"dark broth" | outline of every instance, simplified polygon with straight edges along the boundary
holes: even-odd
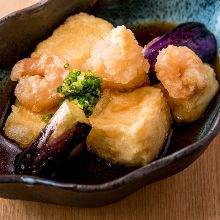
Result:
[[[148,23],[140,25],[132,26],[127,27],[132,30],[137,40],[142,47],[143,47],[147,44],[152,40],[157,37],[162,35],[168,32],[173,29],[176,25],[172,23],[160,23],[157,22],[153,23]]]

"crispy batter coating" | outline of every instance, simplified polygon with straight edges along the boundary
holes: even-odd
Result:
[[[45,111],[53,107],[58,106],[59,102],[62,100],[62,96],[57,92],[57,87],[61,85],[65,77],[69,71],[65,70],[63,61],[56,56],[49,56],[45,54],[37,58],[26,58],[16,63],[12,70],[11,75],[11,79],[14,81],[19,81],[15,89],[15,95],[21,104],[25,107],[34,112],[40,112]]]
[[[119,93],[106,90],[103,95],[100,101],[97,105],[92,115],[89,119],[92,126],[92,129],[87,139],[87,144],[90,151],[105,159],[128,166],[144,165],[156,158],[158,155],[169,132],[171,124],[171,117],[168,105],[160,89],[152,87],[143,87],[128,93]]]
[[[52,36],[40,43],[32,54],[32,57],[37,57],[43,54],[53,55],[57,56],[65,62],[69,63],[72,69],[81,69],[81,65],[89,58],[90,52],[96,42],[101,39],[109,33],[113,27],[110,23],[103,19],[92,16],[94,15],[89,15],[85,13],[80,13],[70,17],[66,20],[64,24],[59,27],[53,32]]]
[[[168,47],[160,51],[156,61],[155,67],[157,74],[158,79],[160,80],[169,93],[170,96],[174,98],[188,98],[194,95],[198,91],[203,89],[206,85],[207,81],[207,77],[206,70],[203,63],[199,57],[190,49],[186,47],[180,47],[169,45]]]
[[[206,109],[212,99],[218,90],[219,89],[219,85],[215,77],[215,74],[213,70],[210,66],[206,65],[206,67],[208,78],[208,83],[205,89],[189,98],[182,99],[174,98],[170,97],[167,91],[163,86],[163,84],[159,85],[168,101],[174,120],[178,122],[191,122],[196,120],[200,118]]]
[[[31,141],[35,139],[46,124],[46,123],[41,120],[41,114],[34,113],[29,110],[26,108],[20,105],[17,104],[12,106],[12,111],[7,120],[5,124],[4,131],[6,136],[12,140],[13,140],[22,148],[26,148]]]
[[[20,80],[15,91],[15,93],[21,104],[12,106],[12,111],[7,120],[4,130],[7,137],[17,142],[22,147],[26,147],[39,133],[45,124],[41,119],[41,114],[53,113],[53,110],[47,110],[58,104],[61,97],[57,92],[57,86],[61,85],[63,81],[63,78],[70,69],[81,68],[81,65],[89,58],[90,52],[96,42],[109,33],[113,27],[110,23],[103,19],[94,17],[85,13],[81,13],[76,15],[69,17],[63,25],[62,25],[53,32],[52,36],[40,43],[32,54],[32,58],[27,58],[17,63],[13,69],[11,77],[14,81]],[[64,69],[64,63],[69,63],[68,69]],[[35,112],[42,112],[40,113],[33,113]]]
[[[199,57],[190,49],[186,47],[178,47],[170,45],[165,49],[160,52],[157,58],[157,62],[155,66],[157,72],[157,76],[160,81],[165,89],[163,89],[168,100],[174,119],[178,122],[190,122],[196,120],[201,117],[210,102],[218,90],[219,86],[214,73],[213,69],[208,65],[203,63]]]

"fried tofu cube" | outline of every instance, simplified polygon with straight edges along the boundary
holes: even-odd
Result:
[[[128,93],[119,93],[106,90],[89,119],[92,126],[92,129],[87,139],[87,144],[89,151],[104,159],[127,166],[134,166],[143,165],[148,163],[157,157],[163,146],[165,140],[169,133],[171,125],[171,117],[169,108],[161,90],[153,87],[143,87]]]

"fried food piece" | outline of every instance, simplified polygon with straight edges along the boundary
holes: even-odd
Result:
[[[37,57],[43,54],[53,55],[57,56],[65,62],[69,63],[72,69],[81,69],[81,65],[89,58],[90,52],[96,42],[101,39],[109,33],[113,27],[110,23],[103,19],[94,17],[93,15],[89,15],[85,13],[80,13],[70,17],[66,20],[64,24],[59,27],[53,32],[52,36],[40,43],[32,54],[32,57]]]
[[[15,141],[21,148],[26,148],[31,141],[35,139],[46,124],[46,123],[41,120],[41,114],[34,113],[22,106],[17,104],[12,106],[12,111],[7,120],[5,124],[4,131],[5,135],[10,139]]]
[[[103,78],[103,88],[116,88],[120,90],[130,88],[136,88],[148,82],[147,74],[149,69],[149,65],[148,61],[144,57],[142,51],[143,48],[139,46],[132,32],[124,26],[119,26],[113,29],[105,38],[97,42],[92,51],[90,57],[83,66],[85,69],[89,69],[94,70],[96,75]]]
[[[219,86],[212,68],[206,64],[204,64],[198,56],[190,49],[186,47],[178,47],[170,45],[159,53],[155,67],[157,74],[158,78],[164,86],[166,95],[175,120],[179,122],[190,122],[196,120],[201,117],[206,108],[218,90]]]
[[[85,115],[82,109],[81,109],[76,105],[66,100],[59,108],[49,122],[46,127],[44,127],[39,136],[30,144],[28,148],[17,156],[14,162],[14,173],[24,175],[34,175],[44,177],[51,177],[58,167],[66,160],[72,155],[73,151],[76,151],[79,146],[86,138],[91,128],[88,119]]]
[[[46,40],[40,43],[32,54],[32,58],[27,58],[18,62],[14,67],[12,71],[11,78],[14,81],[19,81],[15,91],[15,94],[19,101],[22,105],[17,106],[12,106],[12,112],[8,118],[4,129],[6,136],[15,141],[22,147],[26,147],[39,133],[45,124],[41,119],[41,114],[53,113],[50,109],[57,106],[62,97],[61,95],[57,93],[57,87],[61,85],[69,70],[77,68],[81,68],[81,64],[85,62],[89,58],[90,52],[96,42],[110,32],[113,27],[110,23],[104,20],[85,13],[82,13],[69,17],[66,22],[54,31],[53,35]],[[64,66],[65,63],[69,63],[69,67],[65,69]]]
[[[218,90],[219,86],[219,85],[215,77],[215,74],[213,70],[210,66],[206,65],[208,78],[208,83],[206,87],[201,93],[197,93],[190,98],[186,99],[179,99],[170,97],[169,94],[162,84],[159,85],[168,101],[171,110],[175,121],[180,122],[191,122],[196,120],[200,118],[206,109],[210,102]]]
[[[128,166],[132,166],[143,165],[148,163],[157,157],[169,132],[171,124],[171,117],[168,105],[160,89],[152,87],[143,87],[128,93],[121,93],[105,90],[103,96],[96,106],[92,115],[89,119],[92,126],[92,129],[87,139],[87,145],[89,150],[93,153],[104,159],[108,160]]]
[[[159,52],[159,53],[155,67],[157,74],[158,79],[162,82],[163,85],[169,93],[170,96],[174,98],[188,98],[194,95],[195,93],[204,89],[206,85],[208,75],[207,77],[206,69],[203,63],[199,57],[190,49],[186,47],[179,47],[170,45],[166,48]]]
[[[12,70],[11,75],[11,79],[14,81],[19,81],[15,89],[15,95],[20,103],[25,107],[34,112],[40,112],[45,111],[54,107],[58,105],[62,98],[62,97],[57,91],[57,87],[61,85],[66,75],[68,75],[68,71],[65,70],[63,61],[56,56],[49,56],[45,54],[37,58],[26,58],[16,63]]]

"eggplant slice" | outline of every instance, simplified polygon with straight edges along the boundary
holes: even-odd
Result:
[[[44,129],[43,128],[38,137],[30,144],[28,148],[21,153],[16,156],[14,164],[15,167],[14,172],[15,174],[34,175],[44,177],[51,177],[59,165],[66,160],[67,160],[73,150],[81,143],[85,140],[91,129],[91,127],[84,113],[79,107],[68,101],[65,101],[60,107]]]

